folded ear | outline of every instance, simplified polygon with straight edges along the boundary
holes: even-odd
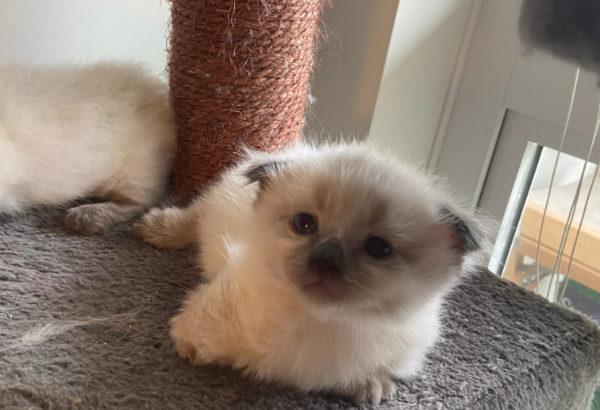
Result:
[[[250,183],[259,182],[261,189],[268,183],[269,179],[276,175],[280,171],[285,168],[286,164],[285,162],[275,161],[271,161],[250,167],[245,173],[244,175],[248,178]]]
[[[439,213],[440,211],[441,222],[449,228],[453,236],[455,245],[454,247],[458,249],[463,253],[468,253],[480,249],[480,246],[474,235],[468,225],[467,222],[447,207],[441,207]]]

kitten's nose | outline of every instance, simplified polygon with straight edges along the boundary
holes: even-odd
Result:
[[[327,275],[332,276],[337,276],[342,273],[344,262],[344,253],[341,244],[337,238],[329,238],[316,246],[310,254],[309,259],[309,267],[321,276]]]

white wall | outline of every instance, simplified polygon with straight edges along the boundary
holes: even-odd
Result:
[[[438,132],[444,134],[442,117],[444,108],[452,106],[454,96],[450,93],[453,79],[460,76],[460,59],[462,47],[469,34],[469,25],[478,15],[471,16],[478,1],[468,0],[402,0],[399,4],[370,131],[370,138],[403,158],[426,164],[431,160]]]
[[[0,0],[0,64],[12,61],[36,64],[51,64],[63,62],[92,62],[102,59],[131,60],[145,63],[156,74],[163,73],[165,69],[169,4],[165,0]]]

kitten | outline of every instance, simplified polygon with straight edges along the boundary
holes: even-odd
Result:
[[[327,390],[374,403],[391,398],[396,388],[392,378],[413,376],[422,366],[425,354],[437,338],[442,299],[462,273],[464,255],[479,246],[464,217],[459,217],[427,177],[385,155],[358,143],[316,147],[300,144],[284,152],[272,154],[250,153],[247,160],[227,173],[201,197],[186,208],[153,209],[137,225],[138,233],[148,242],[159,247],[181,247],[197,241],[201,247],[200,262],[208,281],[189,294],[180,313],[171,320],[171,335],[179,354],[195,364],[212,363],[229,364],[259,378],[284,383],[305,391]]]
[[[156,202],[163,191],[175,150],[175,132],[172,114],[168,104],[167,87],[158,79],[151,76],[136,65],[101,63],[87,66],[66,65],[34,68],[18,65],[0,66],[0,191],[0,213],[13,213],[40,205],[62,205],[79,198],[95,196],[101,198],[103,202],[78,206],[68,210],[66,220],[67,227],[82,233],[101,233],[113,224],[130,218]]]

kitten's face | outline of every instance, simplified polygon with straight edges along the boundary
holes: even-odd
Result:
[[[314,158],[309,161],[292,161],[265,181],[255,207],[261,238],[270,258],[280,274],[308,300],[318,306],[335,306],[368,311],[385,312],[399,307],[407,308],[416,303],[421,303],[433,294],[444,291],[458,274],[463,253],[457,237],[449,226],[443,223],[438,204],[434,204],[427,190],[419,185],[422,181],[412,179],[416,174],[377,162],[375,157],[345,154]]]

